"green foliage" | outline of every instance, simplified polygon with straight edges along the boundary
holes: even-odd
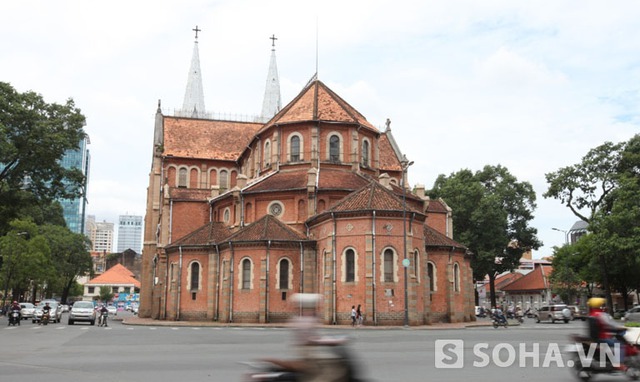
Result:
[[[101,286],[100,289],[99,297],[102,302],[106,303],[112,300],[114,296],[113,291],[112,293],[112,288],[108,286]]]
[[[583,281],[601,284],[604,289],[610,311],[613,307],[611,295],[612,289],[625,296],[640,287],[640,212],[640,134],[628,141],[616,144],[608,142],[589,151],[579,164],[567,167],[546,175],[549,189],[543,196],[556,198],[570,209],[575,215],[589,224],[589,233],[578,241],[577,250],[581,259],[578,272]]]
[[[85,136],[83,129],[85,118],[76,107],[72,99],[67,100],[65,104],[46,103],[40,94],[30,91],[20,94],[8,83],[0,82],[0,164],[0,235],[9,231],[9,222],[24,215],[20,213],[22,209],[28,208],[47,207],[54,200],[61,198],[73,198],[83,194],[84,175],[77,169],[66,169],[59,163],[67,149],[77,149],[79,143]]]
[[[532,186],[526,182],[519,182],[505,167],[499,166],[485,166],[482,170],[474,173],[466,168],[448,176],[440,175],[429,192],[430,198],[443,198],[453,211],[453,231],[455,240],[467,246],[475,254],[472,264],[475,279],[479,280],[489,275],[492,286],[492,304],[496,304],[493,283],[495,276],[503,272],[512,270],[517,266],[524,251],[539,248],[541,244],[536,236],[537,230],[528,225],[533,218],[536,197]]]
[[[55,290],[60,292],[62,302],[66,302],[70,289],[78,276],[89,273],[92,268],[92,260],[89,252],[90,246],[90,241],[86,236],[72,232],[68,229],[64,227],[53,225],[45,225],[40,228],[41,233],[46,239],[51,251],[52,262],[56,271],[54,276],[48,279],[47,283],[53,286]]]

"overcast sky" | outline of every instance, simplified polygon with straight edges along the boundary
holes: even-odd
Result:
[[[382,130],[388,117],[395,139],[414,165],[410,168],[409,181],[431,187],[438,174],[450,174],[464,168],[479,170],[485,165],[504,165],[521,181],[531,182],[538,195],[536,217],[532,223],[545,245],[533,257],[550,256],[553,246],[562,245],[566,235],[551,228],[568,230],[577,219],[556,200],[541,197],[546,190],[545,174],[579,162],[588,150],[606,142],[624,142],[640,131],[640,1],[401,1],[295,0],[173,1],[18,1],[0,2],[0,81],[9,82],[19,91],[35,90],[48,101],[61,103],[71,97],[86,117],[92,158],[87,213],[117,224],[118,214],[144,215],[151,156],[154,116],[159,99],[166,114],[182,106],[194,41],[193,27],[199,26],[199,52],[207,111],[243,115],[258,115],[261,109],[271,49],[270,35],[277,35],[276,51],[283,106],[296,96],[318,68],[319,78]]]

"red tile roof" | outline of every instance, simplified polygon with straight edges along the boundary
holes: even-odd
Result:
[[[521,273],[517,272],[511,272],[503,275],[498,276],[494,281],[496,290],[502,290],[503,287],[525,276]]]
[[[164,116],[164,155],[191,158],[200,158],[230,160],[234,161],[238,159],[240,155],[258,130],[263,125],[259,123],[236,122],[226,121],[194,119]]]
[[[167,249],[176,248],[181,246],[185,247],[204,246],[214,244],[218,244],[231,235],[232,231],[222,222],[210,222],[201,227],[189,234],[172,243],[166,247]]]
[[[526,275],[503,287],[502,291],[540,291],[548,289],[550,286],[548,280],[548,278],[553,269],[553,266],[543,265],[537,265],[534,269]]]
[[[306,190],[308,178],[307,172],[308,168],[292,170],[281,171],[271,176],[267,177],[244,190],[243,193],[273,192],[278,191],[301,190]],[[348,170],[321,168],[320,173],[320,177],[318,185],[320,190],[345,190],[350,191],[358,189],[370,181],[365,178],[352,171]]]
[[[86,285],[132,285],[135,287],[140,288],[140,281],[136,280],[133,273],[121,264],[117,264],[110,268],[102,274],[90,280]]]
[[[370,183],[349,195],[333,207],[330,212],[365,210],[392,211],[403,211],[404,207],[402,200],[392,191],[384,187],[379,182],[371,181]],[[412,210],[410,205],[406,205],[408,211],[420,214],[422,213],[419,211]]]
[[[250,242],[271,240],[272,241],[307,241],[306,237],[300,233],[292,229],[275,217],[271,215],[266,215],[253,223],[243,228],[226,239],[225,241],[236,242]]]
[[[427,247],[452,247],[458,249],[462,249],[466,250],[467,248],[463,245],[446,236],[432,228],[426,225],[425,224],[424,229],[425,243]]]
[[[381,172],[385,171],[402,171],[402,167],[398,158],[386,134],[382,133],[380,136],[378,142],[378,146],[380,151],[379,162],[379,168]]]
[[[367,121],[365,117],[319,80],[315,80],[305,87],[297,97],[280,111],[262,130],[264,130],[274,125],[307,121],[327,121],[347,123],[360,125],[375,132],[379,132],[374,126]]]

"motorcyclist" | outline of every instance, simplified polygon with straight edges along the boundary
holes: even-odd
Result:
[[[45,306],[42,308],[43,312],[43,317],[42,315],[43,319],[46,314],[49,318],[50,316],[50,312],[51,308],[49,304],[49,302],[45,302]]]
[[[349,371],[340,355],[333,352],[333,347],[345,340],[340,339],[328,338],[320,336],[317,331],[320,322],[317,316],[317,310],[321,295],[302,293],[293,296],[293,300],[301,310],[301,315],[294,318],[291,322],[294,332],[294,337],[298,354],[304,365],[302,381],[346,381]]]
[[[504,322],[506,321],[506,317],[504,315],[503,311],[498,307],[496,307],[493,314],[496,320],[500,322]]]
[[[21,317],[21,311],[22,307],[19,305],[17,301],[13,301],[9,309],[9,313],[14,312],[12,311],[17,311],[19,315],[18,318],[20,321]]]
[[[104,326],[108,326],[106,317],[108,316],[108,310],[106,304],[102,304],[102,305],[99,311],[101,316],[101,322]],[[105,321],[102,321],[103,320]]]
[[[613,349],[616,344],[619,344],[620,350],[620,361],[623,361],[625,353],[625,344],[620,341],[616,338],[615,334],[627,330],[624,326],[618,325],[606,311],[606,302],[605,298],[595,297],[588,300],[587,304],[589,307],[589,335],[594,342],[607,343]]]

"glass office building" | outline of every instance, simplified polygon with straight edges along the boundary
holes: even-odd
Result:
[[[73,232],[86,234],[85,224],[86,192],[88,182],[90,157],[89,151],[87,147],[90,142],[88,136],[79,143],[78,149],[72,150],[67,150],[61,161],[63,168],[77,168],[81,170],[85,176],[84,195],[75,199],[65,199],[59,200],[63,208],[64,218],[68,228]]]

